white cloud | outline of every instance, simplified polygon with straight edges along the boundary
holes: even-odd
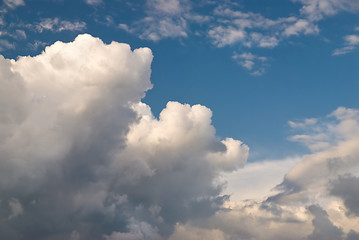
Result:
[[[95,6],[101,4],[102,2],[102,0],[85,0],[85,1],[87,4]]]
[[[14,9],[20,6],[24,6],[25,4],[26,3],[22,0],[3,0],[4,4],[8,6],[10,8]]]
[[[178,18],[174,19],[169,17],[158,18],[148,17],[141,21],[136,24],[138,26],[142,26],[137,29],[141,29],[141,33],[139,33],[139,38],[146,39],[154,41],[158,41],[164,38],[187,37],[187,21],[183,18]],[[127,31],[133,32],[138,30],[132,29],[128,29]],[[145,26],[145,28],[142,27]]]
[[[354,49],[355,51],[355,47],[353,46],[344,46],[346,47],[339,48],[334,50],[332,54],[332,56],[344,55],[353,51]]]
[[[319,33],[319,29],[318,26],[308,21],[303,19],[300,19],[297,21],[292,25],[290,25],[285,29],[283,34],[288,37],[288,36],[297,35],[297,36],[302,33],[306,35],[311,34],[317,34]]]
[[[190,6],[189,5],[189,1],[185,0],[147,0],[147,4],[150,10],[150,11],[154,11],[158,13],[169,15],[178,15],[189,10]]]
[[[347,45],[341,48],[335,49],[332,54],[333,56],[342,55],[349,53],[355,50],[359,44],[359,35],[351,34],[353,35],[348,35],[344,37],[344,44]]]
[[[218,26],[209,30],[208,33],[209,37],[213,39],[213,43],[219,47],[223,47],[224,46],[233,44],[239,41],[245,40],[246,32],[240,29],[236,29],[232,27],[225,28],[222,26]]]
[[[348,36],[344,36],[346,37],[344,38],[346,42],[346,44],[351,45],[359,45],[359,35],[346,35]]]
[[[257,56],[249,52],[245,52],[240,54],[236,53],[232,56],[233,59],[237,61],[239,65],[240,65],[244,68],[250,71],[252,75],[257,76],[263,75],[265,71],[265,67],[268,59],[265,57],[261,56]]]
[[[140,38],[153,41],[158,41],[167,38],[186,38],[188,34],[188,21],[199,22],[207,21],[207,17],[191,13],[191,5],[189,1],[185,0],[146,0],[146,16],[143,18],[130,24],[119,24],[119,28],[133,34],[137,34]]]
[[[81,31],[85,29],[86,28],[86,24],[85,22],[77,21],[72,22],[65,20],[61,20],[58,18],[47,18],[42,20],[37,24],[35,26],[36,30],[40,32],[42,32],[45,30],[58,32],[65,31]]]
[[[334,15],[341,11],[354,11],[354,12],[359,10],[359,4],[357,0],[292,0],[295,2],[299,2],[303,4],[303,6],[300,11],[303,15],[307,16],[310,21],[316,21],[320,20],[325,17]]]
[[[314,118],[307,118],[309,119],[304,119],[304,120],[300,122],[288,121],[289,126],[296,129],[304,129],[309,127],[317,123],[318,119]]]

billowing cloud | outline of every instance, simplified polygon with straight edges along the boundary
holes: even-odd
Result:
[[[71,43],[57,42],[46,48],[44,52],[37,56],[20,57],[16,60],[0,59],[0,104],[2,108],[0,115],[0,239],[84,239],[88,240],[95,239],[167,239],[174,231],[181,236],[180,226],[191,220],[207,219],[221,210],[228,197],[222,193],[224,185],[219,179],[220,173],[233,171],[243,166],[248,156],[248,147],[241,142],[230,138],[219,140],[211,123],[212,111],[201,105],[191,105],[169,102],[158,118],[153,117],[149,106],[140,102],[152,85],[150,81],[152,54],[150,49],[143,48],[132,51],[128,45],[115,42],[107,45],[100,40],[89,35],[80,35]]]

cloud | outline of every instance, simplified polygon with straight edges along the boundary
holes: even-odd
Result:
[[[9,219],[15,218],[16,217],[23,213],[23,209],[21,204],[18,199],[14,198],[11,198],[8,203],[10,208],[11,212],[8,218]]]
[[[354,35],[354,34],[352,35],[348,35],[344,37],[344,42],[345,46],[341,48],[335,49],[332,54],[332,56],[343,55],[351,52],[355,50],[359,44],[359,35]]]
[[[231,196],[231,201],[237,202],[247,200],[263,201],[268,197],[274,194],[273,188],[277,185],[283,180],[283,176],[302,159],[298,157],[291,158],[280,160],[269,160],[258,162],[250,162],[245,165],[245,167],[234,172],[228,173],[223,174],[223,180],[227,182],[227,187],[224,192]]]
[[[294,24],[289,26],[285,29],[283,34],[288,37],[289,36],[295,35],[299,35],[301,33],[306,34],[304,35],[313,34],[317,34],[319,33],[319,29],[318,26],[308,21],[303,19],[299,19],[299,20],[294,23]]]
[[[267,58],[262,56],[257,56],[249,52],[245,52],[240,54],[236,53],[232,56],[233,59],[238,62],[239,65],[248,70],[252,72],[250,73],[255,76],[260,76],[264,74],[265,72],[265,68],[267,60]]]
[[[3,51],[9,49],[14,49],[15,47],[14,43],[12,43],[9,41],[5,39],[0,39],[0,51]]]
[[[219,47],[223,47],[228,45],[239,44],[245,47],[252,48],[250,47],[271,48],[275,47],[283,40],[293,35],[297,36],[301,34],[309,35],[312,34],[318,34],[319,30],[317,25],[307,20],[294,17],[290,17],[273,19],[267,18],[260,14],[259,13],[247,12],[240,10],[235,10],[225,5],[215,7],[214,14],[217,20],[210,28],[208,32],[208,35],[214,45]]]
[[[358,137],[359,129],[359,110],[340,107],[320,121],[310,126],[309,130],[307,129],[307,134],[295,135],[290,140],[302,142],[314,152],[303,157],[303,160],[287,173],[282,184],[278,187],[284,191],[270,200],[279,201],[294,201],[308,202],[312,201],[320,196],[326,195],[326,187],[329,183],[329,179],[334,179],[340,175],[346,173],[351,173],[355,174],[359,166],[356,160],[359,155],[359,141]]]
[[[80,35],[71,43],[56,42],[38,56],[20,57],[16,60],[0,59],[0,104],[2,108],[0,115],[0,201],[0,239],[11,239],[49,239],[167,239],[179,225],[194,219],[199,220],[212,216],[221,209],[228,196],[222,193],[224,186],[218,179],[223,172],[230,172],[244,166],[250,149],[241,142],[230,138],[219,139],[211,122],[212,111],[204,106],[169,102],[158,118],[154,117],[149,106],[140,102],[152,85],[150,81],[152,54],[150,49],[143,48],[132,51],[128,45],[115,42],[107,45],[100,40],[89,35]]]
[[[349,175],[345,175],[343,176],[338,176],[340,177],[332,182],[331,183],[329,188],[330,190],[330,194],[342,198],[346,207],[348,210],[348,214],[350,215],[354,215],[359,216],[359,208],[358,204],[359,200],[359,178]]]
[[[61,20],[58,18],[45,18],[35,25],[36,30],[41,33],[45,30],[50,31],[58,32],[65,31],[81,31],[85,29],[86,28],[86,24],[85,22],[77,21],[72,22],[65,20]]]
[[[24,6],[25,4],[26,3],[22,0],[5,0],[3,1],[5,5],[12,9],[14,9],[20,6]]]
[[[180,240],[184,239],[189,240],[200,240],[204,239],[219,240],[224,240],[228,239],[224,233],[221,230],[217,229],[210,229],[194,227],[189,225],[182,225],[178,224],[174,233],[169,239],[170,240]]]
[[[85,1],[87,4],[95,6],[101,4],[102,2],[102,0],[85,0]]]
[[[343,231],[339,228],[333,225],[333,224],[329,219],[327,213],[320,207],[316,205],[310,205],[308,209],[310,212],[314,217],[313,221],[314,230],[312,234],[308,236],[308,240],[315,240],[342,239]]]
[[[299,10],[303,15],[307,16],[309,20],[313,21],[317,21],[322,19],[325,17],[334,15],[341,11],[352,11],[354,12],[359,10],[359,3],[355,0],[293,0],[294,2],[298,2],[302,3],[303,7]]]
[[[294,239],[292,240],[313,239],[317,240],[324,239],[357,239],[359,229],[357,223],[359,217],[357,213],[357,182],[359,174],[358,155],[359,157],[358,146],[359,115],[357,109],[340,107],[323,118],[308,118],[301,121],[290,121],[289,123],[295,131],[304,131],[308,141],[314,144],[323,140],[317,139],[317,135],[329,136],[326,147],[315,149],[312,153],[296,158],[273,161],[256,162],[247,164],[244,168],[231,173],[222,174],[223,180],[228,182],[228,193],[232,195],[230,200],[225,202],[222,209],[218,211],[213,215],[201,220],[191,219],[186,224],[177,224],[176,229],[173,236],[185,237],[196,239],[197,235],[204,236],[213,232],[220,239],[248,239],[269,240]],[[273,188],[280,181],[279,187]]]
[[[201,21],[206,18],[201,18],[201,16],[190,13],[191,7],[190,1],[184,0],[172,0],[168,1],[160,0],[146,0],[145,10],[146,16],[143,18],[130,24],[119,23],[119,28],[133,34],[137,34],[142,39],[157,41],[167,38],[186,38],[188,30],[188,20],[193,21]]]

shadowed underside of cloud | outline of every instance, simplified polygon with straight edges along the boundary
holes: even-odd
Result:
[[[114,42],[106,46],[101,40],[88,35],[79,35],[74,42],[67,43],[57,42],[36,57],[20,57],[17,61],[0,58],[0,104],[2,108],[0,115],[0,239],[158,239],[167,238],[174,230],[177,224],[184,224],[191,219],[204,219],[213,215],[223,207],[223,202],[229,198],[221,193],[223,186],[217,179],[220,173],[234,170],[245,165],[249,148],[239,141],[229,138],[222,140],[215,136],[215,129],[211,124],[212,111],[201,105],[191,106],[170,101],[157,119],[152,115],[150,107],[140,101],[152,86],[150,80],[152,55],[151,49],[143,48],[132,51],[128,45]]]

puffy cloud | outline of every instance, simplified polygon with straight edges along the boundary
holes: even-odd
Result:
[[[46,48],[44,52],[37,56],[20,57],[16,60],[0,59],[0,102],[2,109],[0,116],[0,201],[0,239],[21,239],[23,235],[28,239],[155,239],[168,238],[178,225],[194,219],[199,220],[212,216],[221,209],[228,196],[222,194],[224,183],[218,180],[221,173],[233,171],[245,164],[248,154],[248,147],[241,142],[230,138],[222,140],[215,135],[215,129],[211,123],[212,111],[201,105],[191,106],[170,101],[157,119],[153,116],[149,106],[140,102],[152,85],[150,81],[152,54],[148,47],[132,51],[128,45],[115,42],[107,45],[100,40],[89,35],[80,35],[71,43],[57,42]]]

